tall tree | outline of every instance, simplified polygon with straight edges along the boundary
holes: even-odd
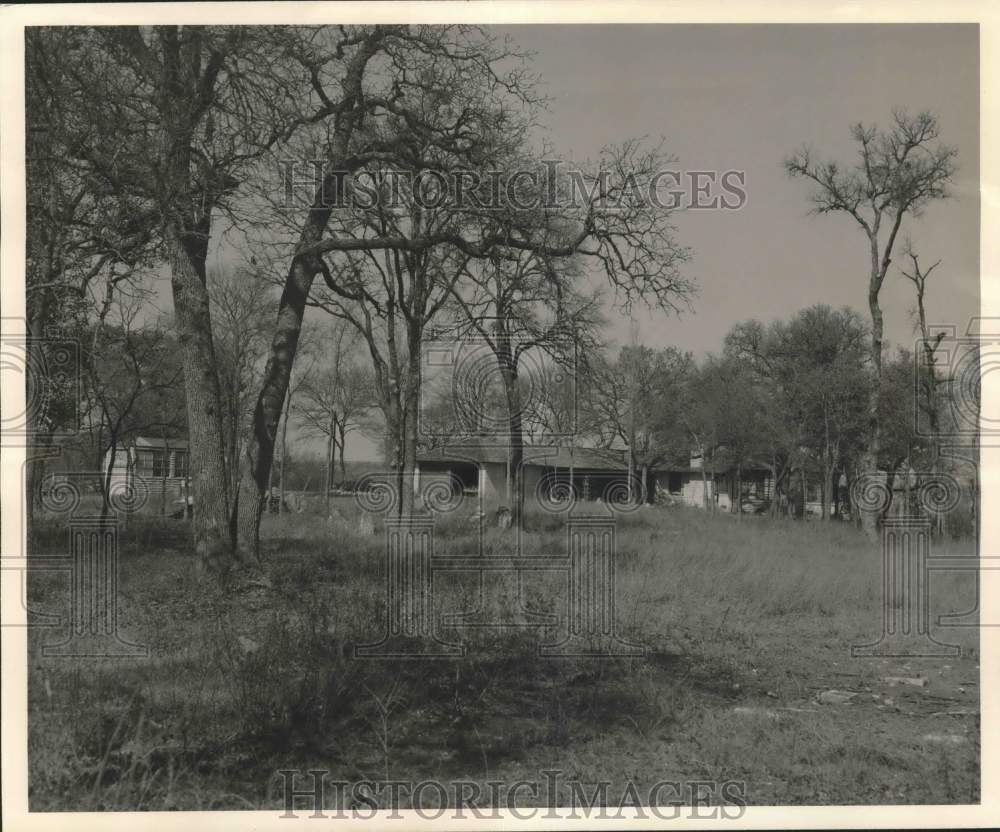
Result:
[[[322,274],[332,292],[345,288],[335,281],[335,274],[357,275],[356,263],[332,270],[322,257],[327,253],[354,251],[371,253],[390,250],[389,266],[394,276],[424,271],[430,263],[427,251],[457,234],[454,227],[420,229],[418,224],[405,236],[389,226],[373,237],[371,220],[360,227],[361,235],[350,234],[351,225],[338,224],[332,236],[326,235],[330,219],[348,188],[350,175],[380,161],[397,162],[412,171],[424,153],[430,169],[441,169],[441,154],[453,158],[448,168],[461,167],[503,151],[505,142],[521,140],[522,120],[516,113],[532,100],[522,67],[513,51],[466,27],[378,26],[368,29],[329,31],[326,51],[316,50],[302,57],[316,97],[325,107],[323,150],[324,173],[298,231],[292,261],[285,280],[263,385],[255,411],[255,441],[243,468],[238,528],[241,548],[257,551],[262,501],[272,463],[276,430],[296,351],[306,305],[315,276]],[[415,443],[411,449],[397,446],[393,457],[401,467],[415,451]],[[418,310],[415,319],[426,314],[427,295],[422,291],[423,298],[412,298]],[[419,367],[419,349],[406,359]],[[395,374],[388,383],[400,384],[403,378]],[[507,71],[497,68],[504,63],[516,65]],[[395,326],[385,330],[396,338]]]
[[[576,373],[578,359],[596,339],[594,334],[601,322],[597,295],[583,293],[579,288],[581,268],[577,258],[553,259],[529,250],[517,250],[466,263],[463,277],[468,278],[451,286],[458,318],[452,335],[461,342],[471,337],[494,355],[504,403],[504,427],[495,426],[494,434],[506,444],[509,494],[512,524],[521,526],[524,498],[523,476],[525,421],[535,403],[535,392],[545,384],[544,369],[559,365],[566,376]],[[463,356],[481,381],[481,354],[469,349]],[[486,390],[474,394],[480,398]],[[482,411],[482,403],[473,408]]]
[[[94,470],[101,472],[102,515],[108,516],[110,508],[113,474],[121,452],[140,435],[175,436],[186,431],[184,391],[181,366],[177,356],[177,342],[161,325],[138,324],[139,306],[136,302],[118,302],[109,318],[94,324],[83,355],[86,400],[89,404],[86,415],[95,461]]]
[[[880,301],[880,292],[891,263],[898,235],[906,216],[918,217],[930,202],[947,197],[956,166],[957,149],[939,141],[940,125],[934,114],[925,111],[913,116],[897,109],[887,130],[855,123],[850,133],[858,148],[858,159],[852,166],[842,167],[835,162],[816,162],[808,149],[802,149],[785,160],[785,169],[790,176],[804,178],[813,184],[813,211],[819,214],[844,213],[853,219],[865,234],[870,260],[867,297],[871,321],[870,361],[876,377],[867,406],[868,438],[863,464],[866,471],[873,472],[877,470],[881,434],[878,401],[882,363],[884,322]],[[873,536],[878,517],[866,511],[863,518],[866,531]]]
[[[769,418],[761,437],[773,435],[782,425],[787,432],[782,443],[785,452],[805,481],[812,468],[817,472],[821,488],[823,518],[829,519],[839,474],[847,468],[859,451],[858,438],[865,433],[866,411],[871,383],[866,345],[867,330],[857,313],[847,307],[836,310],[824,305],[817,305],[800,311],[789,320],[776,322],[766,328],[756,321],[740,323],[727,334],[726,352],[745,363],[770,384],[763,394],[775,400],[784,414],[780,420]]]
[[[901,273],[914,287],[916,304],[915,311],[916,325],[921,336],[920,345],[923,357],[917,377],[917,386],[919,398],[919,406],[927,420],[927,425],[933,435],[937,435],[941,428],[938,395],[937,351],[945,333],[940,332],[932,336],[926,313],[926,300],[927,282],[933,272],[941,264],[940,259],[929,266],[920,267],[919,256],[913,247],[911,240],[907,239],[904,249],[904,254],[912,262],[908,272],[904,267],[900,269]]]
[[[184,370],[192,462],[192,491],[196,509],[192,526],[194,547],[201,563],[227,561],[232,551],[232,507],[236,504],[227,470],[224,427],[207,285],[208,244],[218,217],[235,212],[238,187],[254,159],[304,121],[300,102],[290,107],[300,93],[307,98],[308,81],[300,66],[284,59],[292,44],[309,43],[309,30],[254,27],[157,26],[139,27],[76,28],[59,50],[57,66],[66,95],[63,104],[71,109],[69,155],[86,173],[89,190],[115,203],[130,223],[150,233],[155,254],[169,265],[175,322]],[[59,36],[51,30],[35,30],[28,36],[43,41]]]
[[[150,261],[152,234],[139,199],[109,195],[104,189],[96,188],[87,168],[80,165],[76,154],[82,132],[87,130],[86,113],[78,108],[74,80],[66,74],[63,61],[82,41],[79,30],[29,28],[25,37],[26,153],[26,359],[31,372],[26,373],[27,433],[30,446],[26,468],[28,534],[32,535],[32,521],[38,482],[48,454],[59,451],[52,442],[54,434],[72,434],[77,426],[80,404],[79,378],[70,378],[67,384],[58,385],[50,362],[68,340],[85,346],[94,321],[104,319],[120,291],[135,287]]]
[[[603,434],[600,443],[607,448],[616,443],[625,446],[628,458],[633,500],[647,500],[648,471],[665,462],[683,458],[686,463],[690,459],[691,438],[683,427],[682,412],[695,369],[692,355],[673,348],[665,348],[659,351],[638,344],[622,347],[615,361],[606,364],[598,376],[598,385],[588,392]]]
[[[321,363],[306,375],[295,412],[306,433],[326,438],[327,445],[325,488],[327,512],[334,479],[334,474],[338,453],[342,480],[346,478],[346,443],[348,434],[362,427],[364,416],[373,405],[373,373],[359,361],[359,337],[350,324],[339,319],[336,326],[318,344],[322,354]]]
[[[262,376],[275,304],[271,285],[252,269],[217,268],[210,270],[207,281],[220,392],[220,404],[223,417],[224,448],[231,493],[237,494],[240,460],[250,436],[253,408]]]

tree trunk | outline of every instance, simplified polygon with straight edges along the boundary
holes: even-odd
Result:
[[[37,389],[34,383],[36,378],[44,378],[45,359],[43,342],[48,314],[47,304],[43,299],[27,304],[29,313],[25,351],[26,370],[25,375],[26,433],[30,443],[25,449],[25,480],[26,540],[30,552],[35,536],[34,514],[48,459],[59,454],[61,449],[54,447],[52,431],[40,422],[38,415],[43,409],[35,404],[46,395],[43,380],[41,389]],[[38,293],[43,297],[47,295],[45,291]]]
[[[287,441],[287,435],[288,419],[290,410],[291,394],[290,388],[286,394],[284,412],[282,421],[280,445],[279,482],[278,486],[279,490],[279,506],[278,511],[279,515],[283,514],[286,510],[285,503],[285,480]]]
[[[769,514],[770,518],[776,518],[778,513],[778,471],[776,454],[772,452],[771,459],[771,472],[772,482],[770,499]]]
[[[328,440],[326,473],[324,495],[325,512],[327,517],[330,517],[331,499],[331,492],[333,485],[334,472],[336,452],[336,437],[337,423],[335,414],[331,413],[329,428],[329,435]]]
[[[207,219],[196,232],[184,232],[174,223],[167,224],[171,255],[171,276],[176,324],[180,344],[186,396],[194,517],[192,527],[195,551],[202,565],[230,551],[232,547],[229,507],[229,481],[225,463],[221,400],[212,338],[205,268],[209,224]]]
[[[341,481],[346,480],[346,466],[345,459],[346,437],[346,417],[338,424],[339,441],[338,445],[339,465],[341,477]]]
[[[634,489],[633,489],[635,473],[635,466],[632,440],[634,440],[634,436],[630,436],[630,440],[627,452],[627,500],[631,505],[634,501]]]
[[[710,500],[707,473],[707,460],[705,454],[705,450],[704,446],[700,446],[699,450],[701,454],[701,472],[703,488],[703,504],[706,511],[710,511]]]
[[[833,468],[832,464],[824,459],[821,499],[822,522],[828,522],[831,518],[833,479]]]
[[[118,441],[116,436],[112,435],[107,468],[103,473],[101,482],[102,488],[102,500],[101,517],[105,520],[110,516],[110,490],[112,477],[117,454],[117,447]]]
[[[404,390],[403,412],[404,416],[403,431],[403,458],[400,503],[400,512],[402,517],[412,517],[416,509],[416,483],[419,412],[419,402],[421,374],[420,332],[411,332],[408,341],[409,351],[406,382]]]
[[[509,499],[511,514],[511,523],[514,528],[523,528],[524,489],[523,472],[524,447],[521,392],[518,383],[518,374],[510,344],[501,337],[498,344],[498,361],[504,386],[504,390],[507,407],[507,422]]]
[[[807,477],[805,465],[803,465],[800,470],[800,478],[802,494],[801,509],[801,515],[800,520],[805,521],[806,520],[808,497],[808,490]]]
[[[166,497],[167,475],[167,468],[169,456],[169,451],[165,435],[161,430],[161,440],[163,448],[164,460],[164,464],[163,473],[161,479],[161,488],[160,513],[161,517],[165,517],[166,513]]]
[[[884,325],[883,316],[879,302],[879,295],[883,273],[880,269],[877,234],[873,234],[870,240],[871,248],[871,268],[868,299],[872,325],[870,358],[875,376],[869,393],[868,408],[868,442],[861,459],[861,468],[864,473],[877,474],[881,440],[879,410],[881,391],[882,353]],[[859,507],[861,514],[861,525],[867,537],[874,540],[878,533],[879,512],[870,510],[864,510]]]
[[[168,253],[175,322],[180,347],[186,397],[194,513],[192,531],[195,552],[202,567],[230,560],[235,553],[233,548],[230,483],[225,457],[225,435],[220,387],[215,358],[207,284],[206,265],[211,227],[213,195],[195,184],[192,175],[192,149],[197,122],[197,102],[191,99],[191,72],[198,75],[200,58],[198,29],[165,27],[159,31],[163,50],[163,66],[158,99],[162,129],[158,162],[160,185],[167,193],[163,203],[165,245]]]
[[[265,493],[273,460],[275,438],[282,403],[287,392],[302,325],[306,301],[314,279],[325,267],[320,257],[297,256],[292,261],[281,298],[271,348],[253,417],[253,439],[248,445],[241,468],[241,496],[236,520],[237,544],[241,551],[259,552],[259,533]],[[334,128],[327,167],[330,171],[317,191],[299,239],[298,249],[302,250],[321,241],[346,176],[361,166],[363,161],[350,156],[350,141],[361,114],[363,75],[368,62],[377,53],[386,31],[377,27],[363,41],[349,61],[342,84],[344,108]]]
[[[381,406],[385,422],[384,457],[385,470],[392,475],[392,485],[396,499],[396,510],[397,515],[401,513],[402,480],[403,460],[404,455],[403,418],[399,411],[398,400],[392,397]]]

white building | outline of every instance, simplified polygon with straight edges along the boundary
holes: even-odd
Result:
[[[187,497],[190,483],[189,479],[190,463],[187,439],[169,438],[165,439],[139,436],[129,444],[117,446],[113,455],[110,449],[105,455],[102,468],[105,473],[111,470],[111,490],[127,486],[134,486],[137,480],[141,480],[143,488],[151,495],[165,493],[168,498],[178,499]]]

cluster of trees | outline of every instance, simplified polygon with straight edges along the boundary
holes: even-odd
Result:
[[[738,484],[741,470],[752,466],[769,468],[774,485],[773,514],[783,507],[800,515],[810,482],[819,484],[824,517],[829,519],[842,476],[850,483],[865,472],[866,404],[876,378],[867,354],[868,327],[855,310],[818,305],[802,310],[787,320],[766,324],[754,319],[737,324],[727,333],[722,352],[699,361],[671,347],[658,351],[642,346],[626,346],[595,378],[597,394],[581,400],[597,411],[586,418],[599,443],[625,445],[638,469],[675,464],[686,465],[691,453],[701,457],[703,472],[735,471]],[[927,471],[933,449],[916,431],[914,419],[914,362],[911,352],[901,349],[883,361],[879,415],[886,434],[877,465],[890,479],[910,466]]]
[[[866,394],[864,460],[871,469],[887,451],[882,428],[883,341],[878,296],[903,218],[944,194],[955,152],[938,144],[934,117],[897,115],[890,130],[856,129],[863,160],[849,171],[800,153],[788,161],[788,171],[815,183],[817,210],[847,212],[865,231],[872,253],[868,331],[849,313],[809,310],[817,320],[737,327],[721,356],[695,368],[689,356],[632,346],[609,362],[598,351],[601,303],[628,309],[636,302],[672,312],[688,306],[695,288],[681,270],[690,254],[676,239],[670,210],[648,200],[649,186],[671,160],[660,148],[629,140],[606,148],[592,165],[551,166],[556,151],[538,146],[536,128],[542,105],[527,58],[511,44],[470,26],[244,27],[181,26],[34,29],[27,32],[28,296],[30,334],[48,336],[56,323],[95,337],[89,367],[95,401],[117,374],[107,363],[128,364],[143,349],[159,360],[127,374],[139,390],[115,433],[165,428],[135,414],[169,412],[157,388],[178,377],[191,452],[194,549],[204,562],[245,558],[258,552],[260,521],[292,418],[327,441],[327,485],[350,432],[378,413],[387,465],[396,473],[400,513],[412,513],[425,347],[430,329],[477,341],[494,357],[500,381],[512,472],[518,472],[526,431],[560,432],[573,394],[556,380],[544,408],[522,402],[524,362],[556,369],[571,362],[600,388],[585,422],[597,442],[625,444],[636,467],[650,466],[692,444],[709,459],[723,448],[737,461],[760,455],[758,427],[767,426],[767,456],[784,471],[818,464],[829,476],[857,457],[846,409]],[[125,309],[151,269],[169,270],[173,310],[169,324],[132,317],[107,324],[108,309]],[[249,270],[230,274],[208,270],[210,244],[223,234],[244,253]],[[288,159],[320,162],[306,200],[289,199]],[[465,200],[427,198],[427,171],[464,183]],[[110,443],[116,409],[98,401],[94,423]],[[42,447],[58,429],[55,408],[31,429]],[[322,338],[302,337],[307,308],[321,321]],[[760,402],[746,419],[716,402]],[[867,336],[869,385],[854,374]],[[380,198],[351,199],[361,176]],[[545,165],[551,179],[514,176]],[[850,391],[849,398],[827,395],[831,384]],[[514,482],[514,520],[524,497]],[[788,359],[789,343],[807,358]]]
[[[668,212],[654,208],[640,194],[664,161],[661,152],[630,142],[608,149],[585,180],[588,200],[547,203],[523,191],[482,211],[483,199],[430,205],[405,177],[396,200],[342,201],[360,171],[380,185],[392,172],[461,171],[483,175],[472,191],[489,189],[497,172],[508,175],[540,161],[532,136],[540,103],[523,54],[472,27],[407,26],[233,27],[41,28],[28,34],[29,192],[29,300],[36,310],[31,332],[46,333],[61,304],[84,298],[98,280],[110,292],[160,263],[169,268],[173,305],[172,324],[183,376],[195,506],[194,547],[205,562],[256,553],[282,415],[287,408],[306,307],[314,304],[354,327],[371,357],[374,399],[386,425],[387,462],[398,472],[401,512],[411,511],[420,382],[420,346],[425,327],[445,305],[467,302],[470,316],[502,319],[534,290],[556,326],[576,307],[568,263],[579,256],[593,262],[622,302],[673,303],[691,291],[678,269],[687,254],[674,240]],[[221,354],[208,265],[210,242],[226,226],[282,286],[246,440],[239,438],[231,420],[248,404],[239,388],[225,388],[219,368],[243,357]],[[322,178],[305,206],[280,198],[280,159],[322,159]],[[491,273],[513,287],[490,297]],[[566,175],[549,188],[573,186]],[[34,425],[37,436],[52,426]]]

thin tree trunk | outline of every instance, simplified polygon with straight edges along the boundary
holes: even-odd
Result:
[[[340,438],[339,447],[339,463],[342,481],[346,480],[345,448],[346,446],[346,419],[339,424],[339,434]]]
[[[161,490],[160,511],[161,517],[165,517],[166,513],[166,497],[167,475],[167,467],[169,464],[169,452],[165,433],[161,430],[161,440],[163,448],[164,460],[164,464],[163,473],[161,479]]]
[[[870,358],[874,373],[874,379],[869,393],[868,408],[868,443],[861,460],[862,471],[869,474],[877,473],[881,442],[881,431],[879,412],[881,392],[882,356],[884,321],[879,302],[879,295],[885,271],[880,268],[877,229],[870,237],[871,268],[868,299],[872,325]],[[878,512],[861,509],[861,523],[866,535],[872,540],[877,536],[879,519]]]
[[[777,459],[776,454],[772,452],[771,459],[771,472],[772,482],[770,499],[769,516],[776,519],[778,512],[778,478]]]
[[[634,436],[630,436],[630,440],[627,452],[627,499],[630,504],[634,502],[633,483],[634,483],[635,467],[633,448],[633,444]]]
[[[704,446],[700,446],[701,458],[701,472],[703,488],[703,504],[706,511],[710,511],[710,501],[707,472],[707,460],[705,454],[705,450]]]
[[[737,466],[736,483],[734,499],[735,511],[741,521],[742,519],[742,462],[738,462]]]
[[[101,517],[106,520],[110,514],[110,490],[112,477],[117,454],[117,437],[112,434],[108,467],[102,479],[102,502]]]
[[[240,499],[236,521],[237,544],[241,551],[259,552],[259,535],[264,495],[273,461],[275,439],[282,403],[288,391],[291,371],[298,345],[306,302],[315,276],[326,268],[321,258],[296,255],[292,262],[280,301],[272,344],[253,418],[253,437],[242,464]],[[349,61],[342,85],[344,92],[343,109],[337,121],[330,147],[328,173],[317,192],[299,239],[298,249],[302,250],[322,240],[345,177],[363,164],[363,160],[352,157],[350,143],[360,116],[362,80],[366,66],[378,50],[386,31],[377,28],[360,45]]]
[[[285,512],[285,476],[287,449],[287,435],[288,419],[290,410],[291,394],[290,388],[286,395],[284,413],[282,424],[280,444],[279,483],[279,515]]]
[[[331,502],[331,492],[333,485],[334,472],[336,452],[336,437],[337,423],[335,413],[331,413],[329,428],[324,496],[325,512],[328,518],[330,514]]]
[[[832,511],[833,468],[832,463],[824,460],[821,498],[822,522],[827,522],[831,519]]]
[[[803,465],[800,470],[801,488],[802,492],[801,513],[801,520],[804,521],[806,520],[808,498],[808,490],[807,477],[805,465]]]
[[[53,446],[52,432],[44,427],[38,418],[41,409],[33,404],[45,395],[44,382],[41,389],[35,389],[35,379],[44,377],[45,357],[43,352],[45,323],[48,316],[47,303],[44,299],[48,293],[41,291],[42,299],[27,304],[29,312],[26,349],[25,395],[27,422],[25,426],[31,443],[26,449],[25,466],[25,482],[26,534],[29,552],[32,546],[36,531],[34,522],[35,510],[48,458],[59,452]]]
[[[407,342],[409,351],[406,383],[404,390],[403,470],[400,509],[402,517],[410,517],[414,515],[416,506],[416,489],[417,453],[421,372],[420,332],[411,332]]]
[[[515,361],[511,346],[504,333],[500,333],[498,337],[497,356],[503,382],[507,409],[508,457],[507,461],[509,489],[508,501],[511,512],[511,525],[516,528],[523,528],[524,489],[523,474],[524,446],[522,412],[523,406]]]

